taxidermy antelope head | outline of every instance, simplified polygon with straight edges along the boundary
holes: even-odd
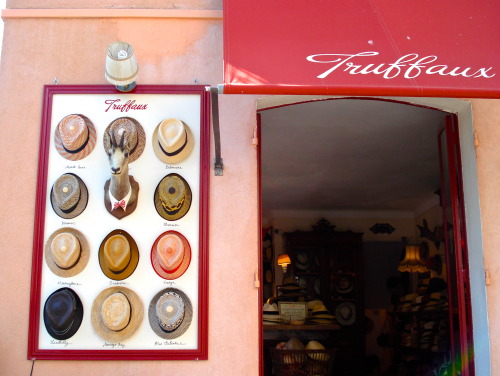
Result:
[[[120,143],[118,144],[116,141],[113,130],[110,130],[110,139],[111,147],[108,151],[108,156],[110,164],[111,170],[112,175],[120,175],[124,173],[128,174],[129,148],[128,143],[129,142],[125,143],[125,132],[121,133]]]

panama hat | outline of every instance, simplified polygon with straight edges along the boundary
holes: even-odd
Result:
[[[129,163],[130,163],[138,159],[144,151],[146,138],[144,129],[140,123],[135,119],[128,117],[122,117],[116,119],[108,125],[103,135],[104,149],[108,155],[111,148],[111,140],[110,131],[113,131],[115,139],[118,143],[123,133],[125,133],[125,139],[129,144],[130,149],[129,152]]]
[[[88,242],[84,235],[79,230],[67,227],[59,229],[50,235],[45,244],[45,260],[48,266],[53,273],[61,277],[71,277],[80,273],[86,266],[89,259],[90,251]]]
[[[191,323],[193,313],[191,301],[183,291],[173,288],[167,288],[158,292],[153,298],[150,303],[148,312],[149,322],[151,327],[156,334],[162,338],[167,339],[172,339],[177,338],[186,332]]]
[[[124,230],[114,230],[105,237],[100,246],[98,258],[100,266],[104,274],[111,279],[116,280],[122,280],[128,278],[135,270],[138,264],[139,258],[139,253],[137,245],[134,239]]]
[[[193,149],[194,143],[193,135],[190,128],[183,121],[176,119],[165,119],[158,124],[153,133],[153,149],[157,157],[162,161],[169,164],[176,164],[186,159],[190,154]]]
[[[144,307],[142,302],[138,295],[132,290],[121,286],[116,286],[104,290],[97,296],[92,305],[91,318],[91,322],[94,329],[99,336],[104,339],[111,342],[120,342],[125,340],[134,334],[142,322],[144,315]]]
[[[154,201],[155,207],[159,215],[166,220],[174,221],[183,217],[189,210],[192,199],[192,193],[189,185],[184,178],[177,174],[173,173],[166,176],[162,179],[156,188],[154,195]]]
[[[71,219],[81,214],[86,208],[88,201],[88,191],[86,185],[80,177],[72,173],[68,173],[60,176],[52,186],[50,198],[53,209],[57,215],[65,219]]]
[[[339,304],[336,309],[335,314],[336,319],[339,324],[346,326],[354,324],[356,320],[356,309],[355,305],[351,302],[344,302],[340,304]]]
[[[174,231],[167,231],[158,236],[158,237],[153,244],[151,252],[151,259],[152,265],[156,273],[161,277],[168,280],[176,279],[183,275],[189,266],[191,259],[191,248],[189,242],[181,233]]]
[[[44,305],[43,316],[45,326],[48,333],[54,338],[60,340],[64,340],[73,336],[78,330],[81,324],[83,316],[83,306],[81,301],[77,294],[72,289],[66,288],[62,288],[52,293],[47,299]]]
[[[77,114],[72,114],[64,117],[58,124],[55,131],[55,146],[57,151],[63,158],[74,161],[83,159],[91,153],[95,146],[96,140],[96,131],[94,125],[88,118],[83,115]]]

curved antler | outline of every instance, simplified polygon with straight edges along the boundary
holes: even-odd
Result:
[[[112,129],[110,129],[110,139],[111,145],[112,147],[116,147],[117,145],[114,135],[114,133]]]
[[[123,131],[122,134],[120,142],[120,147],[122,150],[124,146],[124,142],[125,134],[127,132]]]

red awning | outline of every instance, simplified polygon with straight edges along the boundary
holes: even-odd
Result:
[[[224,0],[224,93],[275,94],[319,94],[472,97],[500,98],[500,2],[496,0],[336,0]]]

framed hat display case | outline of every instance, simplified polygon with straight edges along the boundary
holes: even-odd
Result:
[[[111,86],[45,86],[41,130],[34,232],[28,352],[28,359],[122,360],[208,360],[208,214],[210,115],[210,93],[202,86],[150,86],[144,85],[129,93],[121,93]]]

